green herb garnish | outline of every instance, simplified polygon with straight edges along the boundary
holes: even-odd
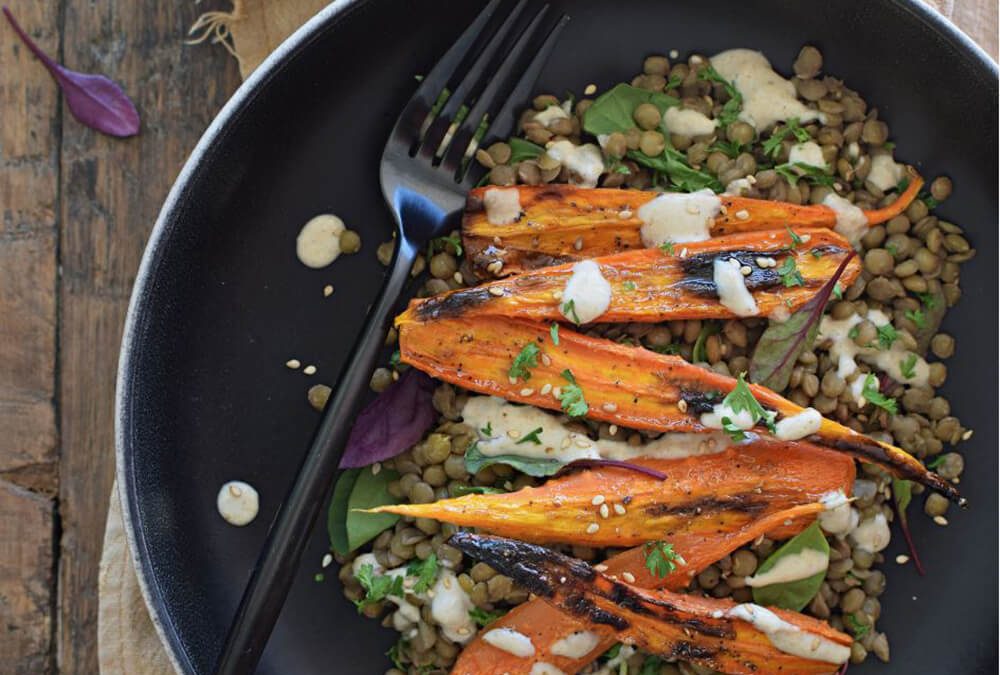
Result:
[[[543,430],[543,427],[538,427],[522,437],[514,444],[521,444],[530,442],[536,445],[541,445],[541,442],[538,436]]]
[[[676,355],[681,353],[681,345],[676,343],[671,343],[661,346],[653,346],[649,347],[650,350],[661,354]]]
[[[416,577],[417,580],[413,587],[414,593],[421,593],[425,592],[431,588],[435,581],[438,573],[439,567],[437,556],[432,552],[429,557],[423,561],[416,559],[409,563],[406,570],[407,577]]]
[[[575,325],[580,325],[582,323],[576,311],[574,300],[570,299],[562,305],[562,313],[568,318],[574,321]]]
[[[721,330],[718,323],[714,321],[705,321],[702,325],[694,345],[692,352],[692,362],[702,362],[707,361],[706,349],[705,345],[709,336],[717,333]]]
[[[480,627],[485,627],[496,620],[502,617],[506,612],[501,611],[489,612],[477,607],[475,607],[469,611],[469,615],[473,622],[477,624]]]
[[[629,292],[634,292],[636,289],[636,284],[631,281],[625,281],[623,284],[623,289]]]
[[[552,341],[554,345],[559,346],[559,325],[556,323],[552,323],[550,327],[550,336]]]
[[[924,307],[928,310],[933,310],[937,307],[939,302],[937,297],[930,293],[917,293],[916,295],[920,300]]]
[[[892,325],[888,323],[877,328],[877,332],[879,344],[879,348],[883,350],[890,350],[893,344],[899,337],[898,333]]]
[[[713,81],[722,84],[730,99],[724,105],[717,118],[722,126],[727,126],[737,121],[743,105],[743,97],[733,84],[720,75],[710,64],[700,71],[698,75],[699,79]]]
[[[493,436],[493,432],[491,422],[487,422],[486,426],[480,429],[481,433],[488,438]]]
[[[774,421],[775,413],[766,410],[755,398],[745,379],[745,372],[738,375],[736,387],[722,400],[722,406],[729,409],[734,413],[746,412],[750,414],[754,425],[762,421],[769,430],[773,433],[775,429]]]
[[[562,386],[559,398],[562,409],[569,417],[582,417],[586,415],[589,409],[582,390],[577,383],[572,373],[569,369],[564,369],[561,374],[563,378],[569,382],[569,384]]]
[[[525,345],[520,352],[515,358],[509,370],[509,377],[517,379],[521,378],[527,381],[531,378],[530,368],[534,368],[538,366],[537,358],[541,351],[537,344],[532,342]]]
[[[915,375],[915,366],[917,362],[917,354],[910,353],[905,360],[900,361],[900,373],[907,379],[912,379]]]
[[[669,255],[674,255],[675,250],[673,242],[668,240],[664,242],[659,245],[660,250]]]
[[[646,542],[644,547],[645,565],[650,572],[660,578],[665,577],[677,569],[678,565],[685,565],[686,563],[682,556],[673,550],[672,544],[662,541]]]
[[[871,631],[871,626],[860,622],[855,618],[854,614],[845,614],[844,619],[845,623],[853,634],[856,640],[860,640]]]
[[[803,239],[788,226],[786,226],[786,230],[791,238],[792,244],[792,248],[796,247],[803,244]]]
[[[898,254],[898,246],[894,244],[890,243],[885,246],[885,249],[895,258]]]
[[[427,260],[429,261],[435,251],[446,251],[449,246],[453,249],[455,255],[460,256],[464,253],[461,244],[461,239],[456,236],[442,236],[433,239],[428,243]]]
[[[790,185],[795,185],[798,180],[802,179],[813,185],[832,187],[835,182],[835,178],[825,172],[823,168],[817,167],[801,162],[779,164],[774,167],[775,172],[784,177]]]
[[[910,320],[916,325],[918,329],[922,329],[926,327],[926,318],[924,312],[919,309],[914,310],[907,310],[903,315]]]
[[[838,281],[834,286],[832,293],[835,299],[839,300],[843,298],[843,289]]]
[[[849,339],[854,340],[859,336],[860,332],[860,325],[856,324],[850,328],[847,335]]]
[[[894,415],[898,413],[897,403],[895,399],[884,395],[880,392],[879,387],[878,380],[874,374],[869,373],[865,379],[862,391],[863,398],[874,405],[887,411],[889,414]]]
[[[795,258],[792,256],[787,256],[777,271],[785,287],[800,286],[805,286],[803,275],[798,271]]]
[[[389,596],[401,597],[404,593],[402,576],[376,575],[372,564],[365,564],[360,569],[357,575],[357,579],[365,591],[365,596],[361,599],[354,602],[360,613],[369,606],[382,601]]]
[[[945,458],[945,454],[941,454],[925,464],[928,469],[934,470],[940,466],[944,462]]]
[[[754,587],[752,591],[754,602],[761,605],[774,606],[793,611],[800,611],[807,605],[820,589],[826,574],[826,566],[822,570],[806,578]],[[805,551],[818,551],[825,560],[829,557],[830,549],[826,538],[820,528],[818,521],[814,521],[811,525],[779,548],[766,559],[757,570],[757,574],[764,574],[779,564],[781,560],[801,554]]]

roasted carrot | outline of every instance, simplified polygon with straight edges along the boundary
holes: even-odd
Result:
[[[430,518],[465,527],[476,527],[498,535],[541,543],[564,543],[593,547],[625,547],[665,538],[669,540],[681,533],[702,534],[742,528],[752,519],[796,505],[818,501],[823,495],[839,490],[849,495],[854,478],[854,461],[847,456],[810,445],[761,440],[713,454],[675,459],[636,458],[632,463],[659,471],[667,477],[663,480],[613,467],[600,467],[550,479],[544,485],[507,494],[475,494],[423,504],[387,505],[371,510],[419,518]],[[606,496],[606,502],[596,507],[592,501],[596,495]]]
[[[506,224],[490,224],[483,205],[485,192],[492,187],[476,188],[470,192],[462,224],[462,236],[467,258],[480,277],[503,276],[586,258],[600,257],[627,250],[644,248],[639,231],[643,224],[638,214],[640,207],[657,196],[657,192],[619,189],[587,189],[566,185],[516,186],[519,196],[521,212],[516,222]],[[744,232],[783,229],[786,225],[798,228],[834,228],[837,223],[837,213],[826,205],[799,205],[720,194],[723,210],[710,226],[712,236]],[[924,181],[911,168],[909,186],[893,203],[883,208],[864,212],[870,226],[886,221],[905,210],[917,195]]]
[[[684,245],[676,245],[673,255],[657,249],[642,249],[596,258],[602,275],[611,284],[611,304],[595,322],[656,322],[679,319],[730,318],[734,313],[721,303],[713,276],[713,264],[716,259],[737,259],[748,273],[743,281],[754,297],[760,317],[781,308],[793,311],[809,300],[834,273],[840,262],[854,250],[843,237],[827,229],[808,229],[795,233],[802,243],[797,245],[785,230],[736,234]],[[407,315],[417,320],[441,316],[494,314],[544,320],[563,321],[559,298],[573,271],[573,264],[564,264],[494,281],[472,288],[464,288],[411,302]],[[787,258],[793,258],[802,280],[802,285],[786,286],[779,271]],[[839,281],[845,288],[860,274],[861,262],[852,258]]]
[[[831,673],[850,658],[852,638],[817,619],[798,613],[746,603],[739,605],[728,599],[707,598],[664,591],[651,591],[600,572],[580,561],[530,543],[459,531],[448,542],[466,554],[485,563],[550,604],[578,618],[589,628],[610,627],[621,641],[667,659],[680,659],[735,675],[755,675],[762,672],[778,672],[788,675]],[[484,639],[489,640],[489,631],[499,629],[487,627]]]
[[[559,345],[553,344],[547,324],[493,316],[442,318],[429,321],[413,321],[404,316],[398,322],[401,360],[437,378],[474,391],[553,410],[563,409],[557,394],[574,381],[581,388],[586,404],[586,417],[630,428],[661,431],[712,432],[701,420],[701,414],[707,412],[738,384],[734,378],[706,370],[678,358],[563,329],[559,331]],[[895,446],[871,438],[825,418],[819,430],[806,440],[881,465],[901,478],[915,480],[965,505],[955,486],[929,470],[915,458]],[[539,347],[545,356],[531,372],[530,384],[507,376],[514,357],[530,342]],[[762,386],[750,385],[757,402],[777,415],[777,420],[803,412],[803,408]]]
[[[531,657],[519,657],[499,649],[482,639],[482,632],[463,649],[452,671],[453,675],[517,675],[530,672],[533,664],[539,661],[552,664],[568,675],[574,674],[616,643],[615,631],[608,627],[588,627],[580,619],[536,598],[520,605],[490,624],[490,628],[508,628],[530,636],[536,651]],[[635,547],[610,558],[602,565],[606,574],[622,577],[628,572],[635,580],[635,584],[645,588],[661,588],[679,590],[687,586],[693,577],[710,565],[741,546],[764,535],[776,540],[788,538],[803,530],[825,507],[819,503],[811,503],[766,515],[750,521],[743,528],[715,533],[678,533],[669,542],[686,563],[661,578],[646,568],[644,546]],[[586,654],[572,655],[552,652],[553,647],[566,637],[579,632],[588,630],[598,636],[596,643]]]

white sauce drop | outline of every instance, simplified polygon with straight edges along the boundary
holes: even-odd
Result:
[[[740,270],[741,265],[739,261],[735,259],[723,260],[717,257],[713,263],[713,277],[721,304],[738,316],[755,316],[758,312],[758,308],[754,298],[745,285],[745,277]]]
[[[243,481],[229,481],[222,486],[217,496],[217,509],[225,521],[234,526],[245,526],[254,520],[258,513],[259,507],[259,495],[255,488]]]
[[[487,643],[501,650],[522,658],[526,658],[534,655],[535,649],[533,644],[529,637],[517,631],[507,628],[498,628],[486,632],[481,638]]]
[[[534,663],[528,675],[566,675],[562,670],[551,664],[539,661],[539,662]]]
[[[827,164],[824,158],[821,147],[813,141],[809,141],[796,144],[791,147],[789,155],[789,162],[794,164],[799,163],[823,169],[827,168]]]
[[[572,273],[562,293],[559,303],[560,311],[568,320],[581,323],[588,323],[600,317],[609,307],[611,300],[611,286],[601,273],[599,265],[592,260],[585,260],[575,264],[572,269]],[[574,311],[567,311],[570,302]]]
[[[431,615],[441,628],[445,636],[454,643],[465,644],[476,634],[476,627],[469,614],[474,605],[467,593],[462,589],[454,573],[446,569],[441,569],[437,580],[433,588],[433,596],[431,602]]]
[[[829,534],[842,537],[846,535],[850,532],[858,525],[859,519],[859,515],[857,510],[851,507],[849,503],[845,503],[834,507],[829,510],[824,512],[819,515],[819,521],[821,529]]]
[[[814,549],[804,549],[796,554],[783,556],[770,570],[746,579],[746,584],[751,587],[761,587],[806,579],[827,569],[830,557]]]
[[[786,417],[777,422],[775,436],[782,440],[799,440],[819,431],[822,421],[822,415],[817,411],[810,407],[797,414]]]
[[[626,442],[604,439],[593,441],[585,435],[568,430],[557,417],[532,406],[513,405],[498,397],[470,396],[462,411],[464,424],[478,430],[490,427],[492,435],[488,437],[480,431],[479,450],[486,456],[517,455],[523,457],[555,459],[567,463],[577,459],[596,459],[600,458],[626,461],[640,457],[669,459],[703,455],[722,451],[732,444],[727,435],[720,433],[668,433],[643,445],[634,446]],[[516,442],[524,435],[538,428],[542,429],[537,436],[542,444]]]
[[[859,347],[850,336],[851,329],[863,320],[861,316],[855,313],[845,319],[837,320],[826,314],[821,321],[818,337],[819,345],[829,341],[828,352],[830,357],[837,365],[837,374],[846,381],[857,372],[856,356],[885,372],[898,382],[914,386],[927,386],[929,374],[929,364],[918,355],[912,366],[913,377],[907,378],[902,371],[902,364],[915,355],[901,346],[899,340],[895,341],[889,350],[879,349],[877,338],[872,347]],[[880,310],[869,310],[865,317],[878,328],[890,323],[889,318]],[[855,397],[860,399],[865,377],[859,377],[853,384]]]
[[[887,547],[890,541],[891,535],[886,518],[883,513],[876,513],[874,516],[863,521],[850,532],[850,538],[856,547],[872,553],[878,553]]]
[[[675,106],[667,109],[662,120],[663,127],[670,133],[685,136],[699,136],[713,134],[718,124],[717,120],[711,119],[699,111]]]
[[[766,635],[773,646],[783,652],[804,658],[835,664],[844,664],[850,656],[850,647],[841,645],[821,636],[804,631],[780,618],[768,609],[751,603],[737,605],[726,612],[727,617],[745,621]]]
[[[390,595],[385,598],[397,606],[397,611],[393,613],[391,621],[395,630],[404,634],[416,626],[420,619],[420,608],[401,597]],[[373,574],[384,576],[405,576],[407,568],[403,567],[387,570],[380,565],[372,553],[366,553],[357,557],[352,564],[352,572],[356,578],[365,565],[371,565]]]
[[[518,188],[500,189],[487,189],[482,199],[489,224],[498,225],[511,224],[520,219],[522,210],[519,198],[519,192]]]
[[[843,197],[832,192],[824,198],[822,204],[833,210],[836,216],[836,222],[835,231],[845,237],[857,249],[861,238],[867,231],[868,227],[867,218],[862,210]]]
[[[797,99],[794,84],[776,73],[765,56],[760,52],[747,49],[732,49],[720,53],[711,58],[711,64],[720,75],[731,82],[743,97],[743,107],[739,117],[759,131],[764,130],[776,123],[793,117],[802,122],[818,119],[822,121],[826,118],[818,111],[808,108]]]
[[[340,255],[340,235],[345,229],[345,223],[338,217],[331,214],[323,214],[310,219],[301,229],[296,240],[296,251],[298,259],[308,267],[316,269],[328,266]]]
[[[732,181],[726,185],[724,194],[738,196],[744,196],[746,192],[750,190],[753,185],[749,178],[740,178]]]
[[[700,418],[701,424],[706,427],[719,429],[723,428],[723,418],[727,418],[732,424],[741,429],[746,430],[753,428],[755,424],[752,416],[750,412],[746,410],[735,412],[727,403],[723,402],[714,405],[712,412],[703,413]]]
[[[570,181],[581,187],[595,187],[605,168],[602,154],[600,148],[593,144],[586,144],[577,146],[565,139],[548,144],[546,152],[549,157],[559,162],[571,172]]]
[[[879,189],[883,191],[896,187],[905,175],[905,168],[901,165],[895,162],[891,154],[878,154],[873,157],[870,171],[866,180]]]
[[[710,228],[721,211],[721,200],[710,188],[690,193],[663,193],[638,208],[637,215],[643,223],[641,230],[641,236],[644,246],[652,248],[668,242],[681,243],[704,241],[710,238]]]
[[[562,638],[554,643],[550,649],[550,653],[557,656],[561,656],[574,659],[581,659],[597,647],[601,640],[598,635],[590,631],[576,631]]]
[[[547,127],[552,122],[558,119],[567,119],[569,116],[562,106],[558,105],[551,105],[541,111],[536,113],[534,117],[534,121]]]

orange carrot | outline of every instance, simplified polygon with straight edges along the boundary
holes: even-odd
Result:
[[[705,432],[714,431],[701,421],[701,414],[707,412],[737,385],[736,379],[697,367],[678,357],[660,354],[563,329],[559,331],[559,345],[553,344],[548,325],[502,317],[483,316],[473,318],[457,317],[415,322],[405,317],[398,321],[401,360],[437,378],[471,390],[542,408],[562,410],[561,400],[555,395],[575,382],[585,399],[586,417],[630,428],[663,431]],[[819,430],[806,440],[881,465],[902,478],[915,480],[965,505],[954,485],[925,468],[923,464],[900,448],[878,441],[825,418]],[[804,409],[765,387],[749,385],[759,404],[775,413],[778,420],[801,413]],[[527,344],[535,344],[545,356],[531,372],[530,384],[508,376],[514,358]]]
[[[607,310],[594,321],[601,323],[622,322],[657,322],[680,319],[731,318],[734,313],[719,301],[713,274],[713,261],[717,258],[736,259],[749,270],[743,281],[755,298],[758,316],[766,316],[778,309],[793,311],[808,301],[833,274],[842,260],[854,250],[843,237],[827,229],[803,229],[795,233],[803,243],[796,245],[787,231],[751,232],[714,238],[706,241],[676,246],[673,255],[657,249],[641,249],[595,258],[602,274],[611,286],[611,301]],[[493,314],[539,320],[565,321],[560,309],[561,293],[572,273],[572,263],[525,272],[519,275],[412,301],[404,317],[418,320],[440,316]],[[791,257],[803,279],[803,284],[786,287],[777,269]],[[852,258],[839,281],[844,288],[850,286],[860,272],[861,262]],[[763,267],[757,262],[763,259],[770,265]]]
[[[450,538],[449,543],[471,557],[479,559],[560,610],[574,616],[589,629],[611,627],[618,640],[667,659],[680,659],[736,675],[755,675],[761,672],[779,672],[785,675],[809,675],[832,672],[850,658],[852,638],[817,619],[794,612],[748,604],[737,605],[734,601],[643,589],[630,580],[611,577],[582,562],[538,546],[510,539],[460,532]],[[498,629],[487,628],[484,639],[489,640],[490,631]],[[761,616],[769,618],[769,623],[756,621]]]

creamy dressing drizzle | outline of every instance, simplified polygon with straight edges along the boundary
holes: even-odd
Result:
[[[749,178],[740,178],[729,182],[725,188],[724,195],[743,196],[752,188],[753,184]]]
[[[813,549],[805,549],[793,555],[787,555],[778,560],[774,567],[765,572],[746,579],[746,585],[753,587],[761,587],[806,579],[826,570],[829,562],[829,557],[820,551]]]
[[[913,386],[928,386],[929,364],[917,354],[913,367],[913,377],[907,379],[902,371],[901,364],[915,354],[902,348],[898,340],[893,343],[890,349],[884,350],[874,347],[859,347],[850,336],[851,329],[862,321],[863,317],[856,313],[844,319],[838,320],[827,314],[821,320],[818,338],[820,344],[829,341],[828,351],[831,358],[837,365],[837,375],[846,380],[859,371],[855,359],[859,358],[885,372],[898,382]],[[889,324],[891,320],[880,310],[869,309],[865,318],[871,321],[877,328]],[[861,376],[856,381],[862,382],[856,385],[855,397],[860,399],[865,377]]]
[[[879,189],[883,191],[896,187],[905,175],[905,168],[901,165],[895,162],[891,154],[878,154],[873,157],[871,167],[866,180]]]
[[[529,671],[529,675],[566,675],[562,670],[551,664],[540,661],[533,664],[531,670]]]
[[[575,264],[572,269],[572,273],[566,284],[559,301],[560,311],[567,320],[582,323],[590,323],[607,311],[611,301],[611,286],[602,274],[599,265],[592,260],[585,260]],[[572,311],[569,310],[572,302]]]
[[[731,49],[720,53],[711,58],[711,64],[720,75],[731,82],[743,97],[743,106],[739,117],[759,131],[766,129],[777,122],[795,118],[802,122],[813,120],[825,120],[825,116],[818,111],[808,108],[797,99],[794,84],[774,71],[766,57],[760,52],[747,49]]]
[[[669,107],[663,117],[662,124],[668,133],[684,136],[699,136],[713,134],[719,122],[696,110],[677,107]]]
[[[242,481],[231,481],[224,484],[219,490],[216,503],[218,511],[225,521],[234,526],[245,526],[254,520],[258,513],[259,507],[259,495],[255,488]]]
[[[818,411],[810,407],[797,414],[785,417],[777,422],[775,436],[781,440],[798,440],[815,433],[821,428],[822,416]]]
[[[534,655],[535,651],[535,647],[529,637],[515,630],[508,628],[499,628],[490,630],[483,634],[482,639],[491,645],[501,650],[522,658],[526,658]]]
[[[601,174],[605,168],[602,154],[600,148],[593,144],[585,144],[577,146],[566,139],[549,143],[546,152],[549,157],[559,162],[570,171],[570,181],[581,187],[595,187]]]
[[[668,242],[681,243],[704,241],[710,238],[710,228],[721,211],[721,200],[711,189],[705,189],[690,193],[663,193],[638,208],[637,215],[643,223],[640,232],[644,246],[648,248],[656,247]]]
[[[302,227],[296,239],[296,254],[301,263],[308,267],[316,269],[328,266],[340,256],[340,235],[345,231],[345,223],[338,217],[331,214],[324,214],[313,217]]]
[[[873,553],[877,553],[885,549],[889,544],[891,536],[887,520],[884,514],[880,512],[871,517],[860,522],[849,534],[849,538],[857,548]]]
[[[558,119],[564,119],[569,118],[569,114],[565,111],[563,107],[559,105],[551,105],[541,111],[536,113],[533,120],[547,127],[552,122]]]
[[[791,147],[789,155],[789,162],[794,164],[799,163],[819,168],[825,169],[827,166],[821,147],[813,141],[809,141],[796,144]]]
[[[724,260],[717,257],[713,262],[713,277],[720,303],[738,316],[755,316],[758,312],[758,307],[753,296],[746,287],[745,281],[746,277],[741,273],[741,263],[736,259],[730,259]]]
[[[848,200],[832,192],[824,198],[822,204],[834,211],[836,216],[836,222],[835,231],[845,237],[855,248],[859,248],[860,239],[868,231],[868,223],[867,218],[862,210]]]
[[[714,405],[711,412],[703,413],[700,418],[700,422],[704,427],[719,429],[723,428],[723,418],[728,418],[733,425],[743,430],[748,430],[753,428],[755,424],[753,417],[749,411],[743,410],[739,412],[735,412],[727,403],[723,402]]]
[[[519,190],[515,188],[502,189],[490,188],[484,193],[483,200],[487,221],[494,225],[502,225],[514,223],[521,217],[522,210],[519,198]]]
[[[516,455],[523,457],[554,459],[566,463],[579,459],[596,459],[601,458],[626,461],[640,457],[670,459],[704,455],[722,451],[733,443],[725,434],[687,433],[666,433],[659,438],[636,447],[626,442],[602,439],[594,441],[584,435],[570,431],[556,417],[531,406],[520,406],[509,403],[498,397],[472,396],[467,400],[462,413],[465,424],[477,430],[479,434],[478,448],[485,456]],[[536,435],[542,444],[516,443],[523,436],[538,428],[543,430]],[[488,424],[493,435],[487,436],[482,431]]]
[[[555,642],[550,649],[550,653],[557,656],[561,656],[574,659],[581,659],[592,651],[600,642],[600,636],[590,631],[576,631]]]
[[[835,664],[844,664],[850,656],[850,647],[841,645],[819,635],[807,632],[783,620],[766,608],[750,603],[744,603],[731,608],[725,613],[726,617],[745,621],[766,635],[773,646],[783,652],[804,658]]]

